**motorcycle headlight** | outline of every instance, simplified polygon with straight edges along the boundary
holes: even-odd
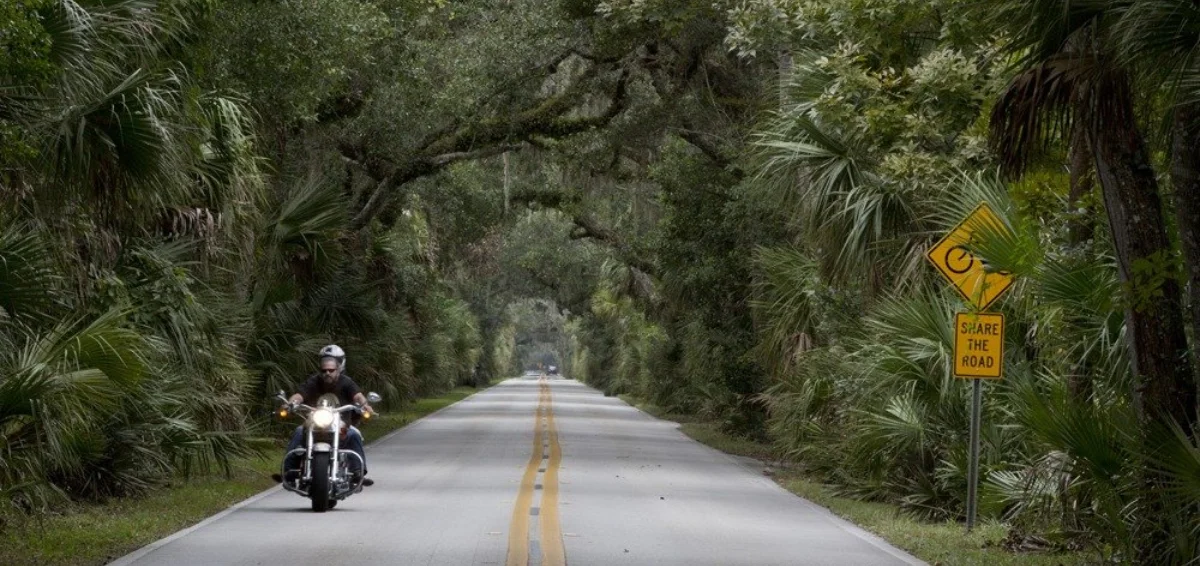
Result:
[[[334,412],[328,409],[318,409],[312,413],[312,421],[315,426],[319,428],[327,428],[334,422]]]

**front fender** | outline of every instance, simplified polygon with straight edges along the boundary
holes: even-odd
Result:
[[[312,448],[312,452],[316,453],[321,452],[332,452],[332,445],[328,443],[320,442],[316,442]]]

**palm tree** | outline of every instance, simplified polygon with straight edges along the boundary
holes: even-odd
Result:
[[[1182,297],[1178,282],[1169,274],[1172,249],[1156,178],[1135,113],[1135,94],[1130,62],[1116,53],[1126,4],[1114,2],[1079,2],[1068,0],[1020,0],[1009,3],[1003,21],[1015,22],[1013,51],[1021,56],[1021,72],[1014,78],[992,111],[993,140],[1009,172],[1019,173],[1028,166],[1037,147],[1068,131],[1069,124],[1080,123],[1092,155],[1114,245],[1120,279],[1126,289],[1124,310],[1132,369],[1136,380],[1134,401],[1141,422],[1143,438],[1149,441],[1160,429],[1175,424],[1192,431],[1197,423],[1197,387],[1184,326]],[[1150,492],[1141,508],[1140,527],[1146,531],[1135,536],[1139,561],[1154,562],[1171,554],[1166,542],[1170,535],[1159,519],[1171,503]],[[1144,488],[1152,490],[1163,483],[1163,476],[1149,465],[1140,469]]]
[[[1117,39],[1117,54],[1123,63],[1142,69],[1152,82],[1168,85],[1171,121],[1170,173],[1180,246],[1184,256],[1190,293],[1191,321],[1194,337],[1200,337],[1200,66],[1200,9],[1194,3],[1177,0],[1143,0],[1129,3],[1114,26]]]
[[[1023,53],[1023,70],[1010,84],[993,110],[993,139],[1009,171],[1019,172],[1028,165],[1036,147],[1065,130],[1063,124],[1078,120],[1083,124],[1102,191],[1122,283],[1129,288],[1126,322],[1129,328],[1134,372],[1140,377],[1138,403],[1147,423],[1170,418],[1190,430],[1196,423],[1196,386],[1183,324],[1181,293],[1177,282],[1162,270],[1172,254],[1157,182],[1135,114],[1133,83],[1128,69],[1108,50],[1116,13],[1103,3],[1077,3],[1064,0],[1029,0],[1014,2],[1007,21],[1026,22],[1012,48]]]
[[[4,91],[20,100],[19,112],[5,112],[4,118],[17,124],[31,150],[2,165],[24,190],[6,192],[0,199],[0,342],[5,345],[0,376],[0,443],[6,459],[0,484],[26,487],[5,494],[27,509],[63,492],[75,496],[133,493],[149,487],[175,471],[213,464],[227,465],[231,456],[245,452],[237,437],[245,424],[241,394],[250,375],[240,366],[234,348],[241,327],[239,309],[193,278],[196,257],[206,257],[190,242],[201,239],[211,250],[230,241],[245,245],[236,232],[218,230],[220,215],[242,218],[260,193],[247,113],[234,97],[205,92],[190,83],[172,53],[192,28],[194,6],[163,6],[150,0],[78,4],[72,0],[43,2],[40,19],[48,38],[46,80]]]
[[[754,144],[759,162],[756,184],[762,197],[774,201],[780,209],[788,212],[811,253],[820,260],[821,273],[828,278],[842,282],[861,281],[864,275],[871,289],[881,291],[923,267],[920,248],[905,236],[919,230],[921,225],[916,194],[875,173],[878,162],[868,157],[870,147],[861,136],[842,131],[823,120],[816,103],[834,79],[811,62],[815,55],[802,53],[797,56],[786,92],[790,100],[758,134]],[[900,277],[884,277],[889,273],[901,273]]]

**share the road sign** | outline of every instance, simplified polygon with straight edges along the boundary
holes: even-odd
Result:
[[[927,253],[927,258],[964,298],[968,302],[980,310],[984,310],[1003,294],[1013,284],[1013,276],[1005,272],[989,272],[984,261],[968,251],[974,234],[982,229],[1007,230],[1005,225],[986,202],[981,204],[952,230]]]
[[[999,313],[957,313],[955,317],[955,334],[953,354],[954,360],[954,375],[963,378],[985,378],[998,379],[1002,376],[1004,353],[1004,315]]]
[[[972,380],[971,418],[968,465],[967,530],[969,534],[974,527],[977,510],[977,494],[979,470],[979,440],[981,424],[982,378],[999,379],[1003,372],[1004,348],[1004,316],[998,313],[980,312],[956,313],[954,324],[953,375]],[[1013,284],[1013,275],[1005,272],[989,271],[985,262],[971,252],[977,233],[986,230],[1003,232],[1008,229],[987,203],[982,203],[928,252],[927,258],[964,298],[979,311],[983,311],[1005,292]]]

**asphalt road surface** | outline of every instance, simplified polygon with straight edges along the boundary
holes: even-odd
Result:
[[[276,487],[204,522],[119,559],[115,564],[160,565],[370,564],[381,565],[726,565],[886,565],[923,564],[918,560],[815,505],[786,492],[753,466],[688,439],[673,423],[658,420],[572,380],[526,377],[507,381],[412,424],[368,447],[368,467],[376,484],[324,514],[313,513],[307,500]]]

